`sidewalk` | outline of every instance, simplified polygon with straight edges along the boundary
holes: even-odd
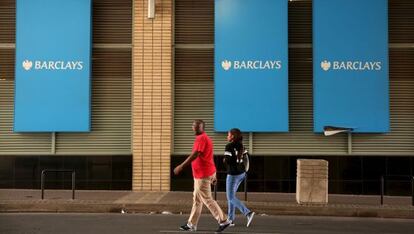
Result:
[[[45,199],[41,201],[41,190],[34,190],[0,189],[0,212],[75,212],[100,213],[104,212],[135,213],[159,213],[163,212],[180,213],[190,213],[192,202],[192,192],[139,192],[127,191],[77,190],[75,196],[75,200],[71,199],[72,194],[71,190],[45,190]],[[266,215],[297,215],[330,216],[374,217],[395,218],[405,218],[414,219],[414,206],[411,206],[411,197],[384,197],[384,205],[380,206],[380,196],[334,195],[329,195],[329,203],[326,205],[300,205],[296,203],[295,194],[287,193],[248,193],[248,197],[247,206],[259,214]],[[224,210],[227,207],[225,193],[220,192],[216,198]],[[243,200],[244,198],[244,193],[239,193],[238,197]],[[208,212],[207,208],[202,212]]]

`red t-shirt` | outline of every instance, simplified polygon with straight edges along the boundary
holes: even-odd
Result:
[[[216,172],[216,168],[213,159],[213,145],[211,140],[205,132],[201,134],[196,136],[193,147],[192,152],[199,151],[200,155],[191,163],[192,167],[193,177],[197,179],[205,178],[211,176]]]

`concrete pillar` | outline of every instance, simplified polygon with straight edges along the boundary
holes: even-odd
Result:
[[[326,160],[304,159],[297,159],[297,174],[296,195],[296,199],[298,203],[321,203],[325,204],[328,203],[328,163]]]

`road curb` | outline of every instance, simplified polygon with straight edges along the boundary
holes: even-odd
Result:
[[[36,213],[42,212],[43,213],[161,213],[165,211],[177,214],[188,214],[191,209],[191,204],[119,204],[97,203],[76,203],[72,202],[60,203],[8,203],[0,204],[0,213],[21,213],[25,212]],[[414,208],[399,209],[388,207],[343,207],[321,206],[293,205],[287,206],[263,204],[249,205],[249,208],[260,215],[289,215],[312,216],[330,216],[353,217],[369,217],[392,218],[414,219]],[[203,212],[208,213],[208,209],[203,209]],[[225,205],[221,205],[223,209],[227,209]]]

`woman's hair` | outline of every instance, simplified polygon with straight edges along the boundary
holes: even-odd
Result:
[[[235,143],[239,143],[240,147],[240,149],[237,149],[238,153],[237,155],[237,159],[240,160],[242,156],[244,149],[242,142],[243,138],[241,131],[237,128],[234,128],[229,131],[233,138],[232,142]]]
[[[241,132],[240,129],[236,128],[234,128],[229,131],[231,135],[233,135],[234,136],[233,141],[235,143],[242,143],[243,137]]]

